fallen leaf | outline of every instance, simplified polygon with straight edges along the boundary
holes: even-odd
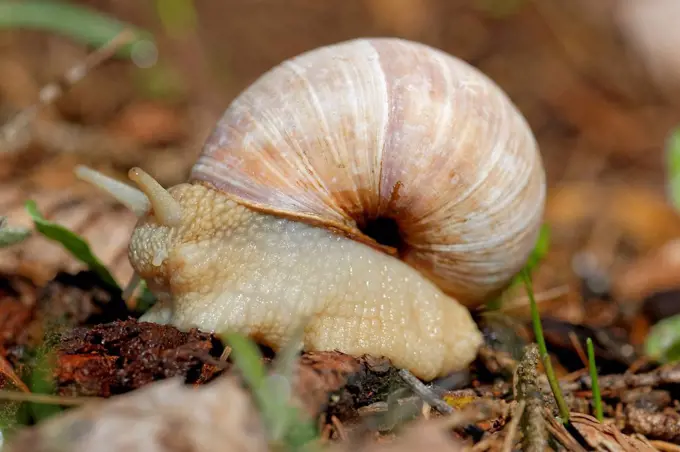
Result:
[[[30,392],[29,388],[26,385],[18,376],[15,372],[12,366],[5,358],[0,355],[0,375],[5,377],[17,388],[24,392]],[[1,383],[0,387],[2,387]]]
[[[74,452],[96,451],[103,452],[125,451],[164,452],[187,450],[198,452],[220,451],[265,452],[269,450],[264,430],[252,401],[234,378],[225,377],[195,389],[183,384],[180,379],[170,379],[150,384],[136,391],[103,401],[91,402],[44,421],[38,425],[20,431],[3,447],[3,452],[15,452],[29,450],[36,452],[51,452],[59,450]]]
[[[655,452],[655,449],[649,446],[645,443],[637,439],[622,433],[615,426],[602,423],[592,416],[580,413],[571,413],[570,417],[570,421],[574,427],[578,430],[590,446],[598,450],[607,450],[611,452],[631,452],[640,451]]]

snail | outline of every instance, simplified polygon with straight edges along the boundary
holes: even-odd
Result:
[[[137,189],[82,166],[75,170],[80,178],[101,187],[137,213],[139,220],[131,236],[128,255],[133,268],[160,300],[140,320],[214,332],[239,332],[277,351],[300,330],[302,346],[307,351],[338,351],[356,356],[371,355],[383,358],[427,381],[467,368],[484,340],[470,310],[506,287],[528,258],[541,226],[545,199],[545,175],[539,149],[527,122],[501,88],[470,64],[425,44],[388,37],[352,39],[307,51],[270,69],[232,101],[206,141],[187,181],[166,189],[139,167],[128,172]]]

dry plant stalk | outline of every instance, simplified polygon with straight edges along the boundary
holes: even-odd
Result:
[[[123,30],[108,43],[93,52],[72,67],[58,79],[46,85],[40,90],[38,102],[20,112],[0,129],[0,153],[14,153],[23,149],[31,139],[30,125],[42,108],[50,104],[60,97],[67,90],[85,77],[92,69],[113,56],[118,49],[132,41],[134,34],[131,30]]]
[[[522,416],[522,429],[524,434],[523,447],[527,452],[541,452],[547,449],[547,437],[543,414],[543,398],[537,380],[538,375],[537,371],[537,367],[539,360],[539,352],[536,344],[531,344],[526,347],[522,359],[518,365],[515,373],[514,384],[514,388],[515,400],[526,402],[526,408]]]
[[[517,405],[515,410],[511,421],[507,428],[507,433],[503,443],[502,452],[512,452],[517,431],[520,422],[523,416],[526,405],[526,400],[521,400]]]

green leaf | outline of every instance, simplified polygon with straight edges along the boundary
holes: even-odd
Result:
[[[537,241],[525,265],[524,269],[530,272],[535,269],[548,253],[550,244],[550,229],[548,225],[544,223],[541,227]]]
[[[295,365],[301,351],[305,327],[307,323],[306,319],[300,323],[291,336],[290,340],[279,351],[272,365],[272,372],[267,378],[267,384],[273,396],[268,408],[272,415],[270,428],[275,439],[286,440],[289,447],[298,448],[313,440],[316,436],[316,427],[309,422],[303,420],[297,408],[290,405],[291,397],[294,387]]]
[[[228,333],[223,336],[226,343],[232,349],[230,356],[243,375],[247,383],[255,390],[259,390],[264,383],[266,374],[262,361],[262,356],[256,344],[242,335],[235,333]]]
[[[135,71],[133,74],[133,81],[142,96],[152,99],[156,99],[168,102],[172,102],[180,100],[186,95],[187,89],[187,84],[182,74],[175,68],[160,61],[154,65],[145,69],[144,71]]]
[[[680,128],[676,128],[671,134],[668,140],[666,148],[666,160],[667,182],[668,187],[667,189],[669,198],[676,209],[680,210]]]
[[[119,49],[117,55],[123,57],[131,57],[135,51],[136,45],[142,42],[154,42],[151,34],[91,9],[72,3],[57,1],[16,1],[0,0],[0,29],[32,29],[43,30],[63,35],[76,41],[95,47],[100,47],[107,43],[125,29],[132,30],[138,38]]]
[[[59,243],[76,258],[88,266],[89,269],[99,275],[102,280],[113,287],[120,290],[120,287],[114,278],[103,263],[93,254],[88,243],[83,239],[74,233],[60,225],[50,222],[43,217],[38,210],[35,201],[30,200],[25,203],[26,210],[32,218],[37,231],[47,238]]]
[[[513,278],[504,293],[505,294],[509,293],[509,291],[515,288],[523,282],[522,272],[526,272],[529,276],[531,273],[546,256],[549,250],[550,242],[550,229],[547,224],[543,224],[541,227],[534,247],[521,271]],[[485,304],[488,310],[495,310],[500,308],[502,304],[503,294]]]
[[[232,348],[230,356],[243,375],[246,382],[251,389],[261,411],[265,424],[269,431],[271,441],[276,444],[285,443],[290,450],[296,450],[316,438],[316,428],[312,423],[304,420],[299,409],[290,404],[290,382],[282,382],[281,378],[286,379],[285,375],[268,375],[262,360],[262,356],[256,344],[248,338],[235,333],[221,335],[226,344]],[[287,361],[297,356],[290,350],[297,350],[297,341],[291,341],[290,345],[283,350],[280,359]],[[288,373],[289,363],[283,363],[279,362],[275,367]]]
[[[196,12],[192,0],[156,0],[156,9],[160,19],[166,31],[172,36],[176,36],[185,35],[196,30],[198,21]]]
[[[141,289],[140,294],[137,299],[136,304],[135,311],[143,313],[149,310],[158,300],[148,287],[145,281],[143,279],[140,283]]]
[[[6,217],[0,217],[0,248],[4,248],[21,242],[27,238],[31,235],[31,230],[27,228],[19,227],[10,227],[6,225]]]
[[[492,17],[499,19],[518,13],[526,4],[526,0],[477,0],[473,3],[473,7],[488,14]]]
[[[56,394],[55,387],[54,372],[56,356],[53,351],[41,350],[37,362],[30,375],[30,385],[31,393],[52,395]],[[58,414],[64,410],[61,406],[49,403],[42,403],[30,402],[28,406],[34,422],[38,423]]]
[[[645,352],[648,357],[663,363],[674,362],[680,360],[680,314],[666,318],[653,325],[645,341]]]
[[[8,227],[0,229],[0,248],[4,248],[21,242],[26,239],[31,235],[30,229],[24,228],[19,228]]]
[[[548,225],[544,224],[540,228],[538,237],[536,243],[523,268],[518,275],[515,276],[510,286],[511,287],[515,286],[523,281],[522,272],[525,272],[529,274],[535,269],[548,253],[550,242],[550,230]]]

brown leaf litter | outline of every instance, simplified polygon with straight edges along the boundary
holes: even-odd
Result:
[[[55,364],[53,372],[57,395],[109,398],[112,402],[124,395],[131,395],[165,380],[181,381],[186,389],[208,386],[224,377],[233,376],[234,370],[222,343],[212,335],[194,330],[182,332],[173,327],[135,321],[125,309],[108,307],[121,302],[118,295],[106,293],[91,274],[84,272],[77,275],[62,275],[40,290],[20,278],[7,280],[0,301],[0,311],[19,314],[5,317],[3,341],[0,346],[12,366],[22,370],[22,354],[15,350],[35,347],[50,325],[61,325],[54,340]],[[436,414],[416,396],[388,361],[371,357],[355,358],[335,352],[302,353],[295,370],[294,402],[303,407],[310,418],[319,420],[322,437],[334,444],[370,438],[370,443],[392,441],[405,420],[415,418],[420,424],[448,417]],[[497,450],[506,442],[534,441],[537,451],[547,442],[526,430],[527,422],[510,427],[519,400],[527,404],[521,415],[535,428],[541,418],[549,420],[546,427],[553,436],[561,431],[542,410],[551,406],[554,415],[554,401],[532,346],[525,350],[526,364],[516,362],[509,353],[484,346],[469,376],[458,381],[459,389],[429,385],[456,414],[468,409],[480,414],[484,405],[494,413],[442,434],[457,439],[445,447],[458,447],[458,443],[481,450]],[[646,371],[600,376],[600,382],[607,414],[618,430],[604,430],[607,441],[627,441],[631,433],[643,434],[654,440],[680,442],[676,426],[678,417],[669,388],[680,383],[680,365],[668,365]],[[572,413],[591,414],[590,377],[582,373],[564,376],[561,385]],[[563,442],[574,441],[572,433],[564,432]],[[265,365],[271,361],[271,354],[265,349]],[[105,324],[92,321],[104,318],[111,320]],[[29,336],[21,336],[32,329],[37,332]]]
[[[247,394],[233,378],[222,378],[211,384],[196,389],[184,385],[180,379],[174,378],[151,384],[132,393],[101,402],[92,402],[54,418],[43,421],[38,427],[20,431],[3,450],[7,452],[30,451],[38,452],[69,451],[75,452],[96,450],[101,452],[128,451],[162,452],[187,451],[223,451],[264,452],[269,450],[264,430],[257,411]]]

